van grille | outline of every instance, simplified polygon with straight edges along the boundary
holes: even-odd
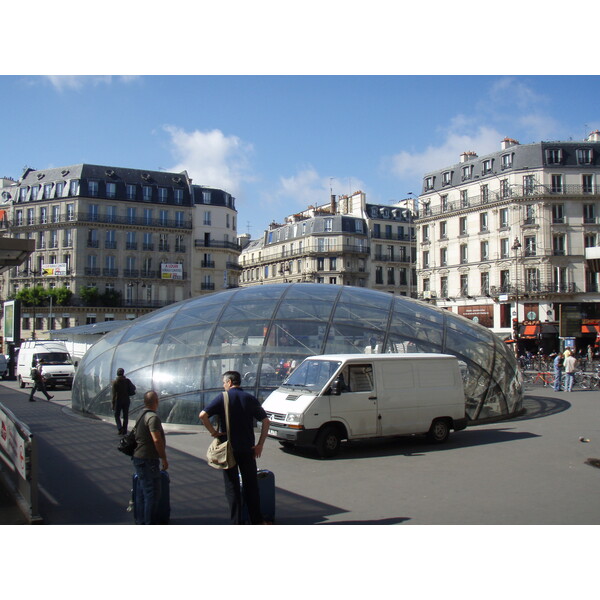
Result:
[[[267,416],[269,420],[273,420],[285,422],[285,414],[274,413],[270,412],[266,412]]]

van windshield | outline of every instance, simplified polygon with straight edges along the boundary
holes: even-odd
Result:
[[[313,390],[321,390],[341,365],[341,361],[309,360],[304,361],[283,383],[281,387],[294,387],[307,388]]]
[[[36,365],[38,360],[43,360],[43,365],[59,365],[72,364],[72,362],[69,353],[57,352],[52,352],[46,353],[35,354],[32,362],[32,366]]]

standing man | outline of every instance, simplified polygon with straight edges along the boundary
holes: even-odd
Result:
[[[128,418],[130,403],[130,396],[134,395],[136,390],[135,386],[129,379],[124,376],[124,369],[120,367],[117,371],[117,376],[112,383],[112,407],[118,432],[118,434],[123,435],[127,434]],[[121,423],[121,412],[123,416],[123,420]]]
[[[554,377],[555,375],[553,390],[559,392],[557,391],[561,391],[562,378],[563,372],[564,363],[564,359],[563,355],[559,353],[555,358],[553,362],[554,370]]]
[[[564,361],[565,373],[565,387],[567,392],[572,392],[572,388],[574,380],[574,375],[577,365],[577,361],[570,351],[568,349],[565,353],[566,357]]]
[[[161,495],[161,467],[160,463],[162,460],[162,470],[168,470],[168,464],[166,453],[165,437],[161,422],[156,412],[158,408],[159,400],[155,391],[147,391],[144,396],[145,411],[136,423],[135,434],[137,445],[132,458],[135,470],[138,476],[139,508],[139,524],[158,524],[158,508]]]
[[[43,375],[42,370],[44,359],[40,359],[38,362],[36,367],[32,368],[30,375],[33,381],[29,399],[30,402],[35,402],[34,395],[36,391],[41,391],[45,396],[48,402],[55,396],[48,394],[46,389],[45,382]]]
[[[242,479],[243,492],[251,524],[262,524],[263,520],[260,508],[260,500],[258,487],[256,459],[260,458],[270,422],[263,408],[254,396],[242,390],[240,373],[228,370],[223,376],[223,386],[229,397],[229,421],[230,431],[219,431],[212,426],[209,419],[218,414],[220,427],[224,429],[226,424],[223,394],[219,394],[198,416],[213,437],[226,436],[232,446],[236,464],[234,468],[223,470],[224,476],[225,492],[230,510],[230,517],[232,524],[242,524],[242,499],[240,487],[240,474]],[[254,419],[261,422],[261,431],[258,444],[255,444],[254,427]]]

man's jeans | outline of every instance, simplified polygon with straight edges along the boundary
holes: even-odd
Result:
[[[138,492],[136,500],[138,524],[158,524],[158,509],[162,486],[159,459],[142,459],[133,457],[132,460],[134,465],[135,471],[138,476]]]
[[[565,375],[565,387],[567,392],[571,392],[574,380],[574,373],[569,373],[568,371]]]
[[[561,369],[555,369],[554,373],[555,375],[554,385],[553,387],[554,391],[561,391],[562,380],[562,376],[563,370]]]
[[[114,413],[115,421],[117,428],[125,434],[127,430],[128,424],[128,419],[130,404],[130,400],[121,401],[117,399],[115,405]],[[122,411],[123,417],[123,423],[120,417]]]
[[[262,523],[257,475],[257,467],[253,451],[247,452],[234,452],[237,465],[231,469],[223,470],[226,496],[230,510],[230,518],[232,524],[243,524],[242,509],[243,511],[242,491],[243,489],[243,499],[245,502],[250,520],[252,524],[258,524]],[[242,489],[240,489],[240,474],[242,481]]]

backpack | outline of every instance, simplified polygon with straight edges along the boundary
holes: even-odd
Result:
[[[136,391],[136,386],[128,379],[127,378],[128,390],[128,394],[130,397],[135,395]]]

